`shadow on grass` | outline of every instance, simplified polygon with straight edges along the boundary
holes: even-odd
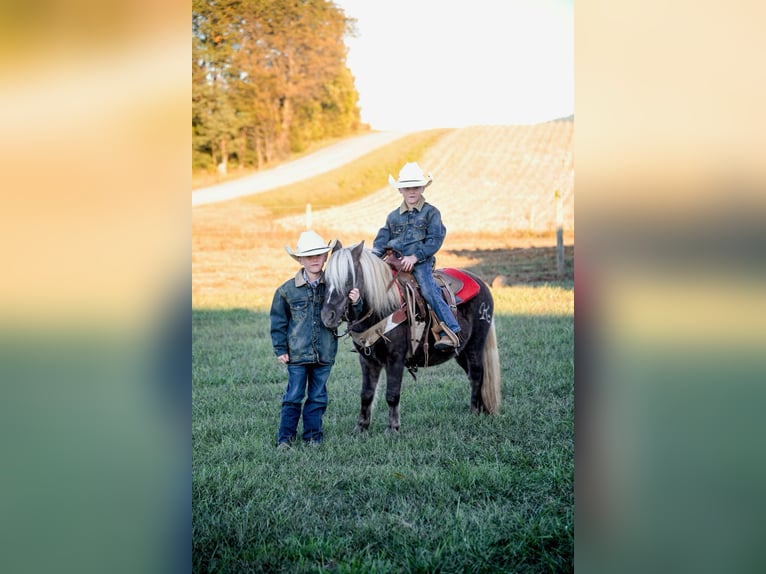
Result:
[[[450,253],[462,258],[468,258],[477,262],[472,265],[462,267],[474,273],[493,286],[520,284],[553,283],[565,283],[574,281],[574,245],[564,245],[564,273],[560,276],[557,270],[557,250],[556,246],[485,249],[467,249],[449,250]]]

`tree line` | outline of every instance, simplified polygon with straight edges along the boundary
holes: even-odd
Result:
[[[229,163],[258,168],[304,149],[312,142],[352,134],[361,128],[357,94],[353,77],[346,64],[345,36],[354,34],[354,20],[346,17],[343,11],[329,0],[192,0],[192,137],[193,169],[216,167],[224,171]]]

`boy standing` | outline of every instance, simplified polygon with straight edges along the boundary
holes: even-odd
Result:
[[[389,183],[402,194],[404,200],[400,207],[389,214],[384,227],[380,229],[374,241],[372,251],[381,258],[388,247],[402,253],[402,270],[412,272],[420,288],[422,296],[434,311],[441,322],[441,326],[450,330],[456,337],[450,338],[444,330],[433,346],[438,350],[447,350],[457,347],[457,336],[461,329],[452,311],[444,300],[432,274],[435,263],[435,255],[442,245],[446,234],[439,210],[434,206],[426,202],[422,194],[427,186],[432,183],[432,177],[425,175],[417,163],[413,162],[404,165],[400,171],[398,181],[389,174]]]
[[[320,315],[325,293],[325,288],[323,267],[337,240],[326,243],[315,231],[306,231],[301,234],[295,251],[286,246],[287,253],[303,266],[295,276],[279,287],[274,294],[270,315],[272,346],[279,362],[288,366],[288,383],[282,402],[277,441],[278,448],[288,448],[297,437],[298,421],[303,414],[303,431],[302,438],[305,444],[318,445],[323,440],[322,420],[328,401],[326,385],[337,351],[338,343],[332,332],[323,325]]]

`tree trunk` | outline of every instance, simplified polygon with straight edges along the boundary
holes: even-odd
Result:
[[[238,170],[242,170],[245,166],[245,162],[247,145],[247,135],[242,133],[238,141],[238,157]]]
[[[226,175],[227,173],[228,154],[227,149],[227,139],[225,136],[220,138],[220,146],[221,161],[218,165],[218,171],[220,175]]]
[[[278,132],[276,136],[276,151],[279,156],[283,157],[288,154],[290,150],[289,141],[289,136],[293,113],[291,100],[286,96],[281,99],[279,114],[280,119]]]
[[[263,143],[262,139],[260,137],[256,137],[255,140],[256,162],[256,169],[261,169],[262,165],[264,164]]]

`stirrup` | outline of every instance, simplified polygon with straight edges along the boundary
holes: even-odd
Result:
[[[455,349],[459,348],[460,342],[458,335],[453,332],[442,322],[440,322],[441,331],[441,335],[434,345],[434,349],[438,350]]]
[[[445,350],[454,349],[455,347],[452,341],[445,335],[435,342],[433,348],[436,350]]]

